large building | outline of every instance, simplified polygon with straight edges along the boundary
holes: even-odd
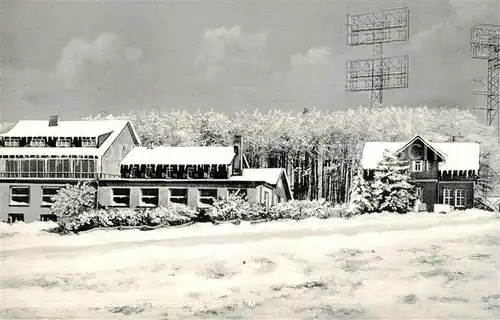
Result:
[[[59,121],[58,117],[51,117],[50,121],[19,121],[5,132],[0,134],[0,217],[1,221],[10,220],[29,221],[55,219],[50,213],[51,197],[56,194],[58,189],[69,183],[75,183],[79,181],[88,181],[95,185],[97,180],[107,177],[120,177],[120,163],[132,148],[140,144],[139,138],[130,122],[119,120],[93,121]]]
[[[453,142],[445,142],[441,143],[431,142],[418,135],[408,141],[398,142],[367,142],[364,147],[361,164],[364,171],[365,179],[372,179],[374,171],[382,159],[384,151],[387,150],[399,156],[400,159],[409,161],[411,165],[410,170],[410,181],[416,186],[418,195],[422,204],[423,210],[434,211],[434,204],[445,204],[457,209],[472,208],[474,204],[474,195],[475,183],[479,169],[480,147],[479,143]]]
[[[51,199],[62,186],[86,180],[98,189],[97,199],[99,207],[143,207],[166,206],[170,203],[182,203],[195,208],[206,208],[217,198],[225,198],[234,192],[247,196],[249,200],[259,202],[268,206],[292,199],[293,195],[284,169],[253,169],[249,167],[243,153],[243,140],[237,135],[233,147],[140,147],[140,140],[131,123],[123,120],[61,121],[55,116],[48,121],[19,121],[15,125],[6,127],[4,132],[0,133],[0,220],[5,221],[30,221],[56,219],[50,213]]]

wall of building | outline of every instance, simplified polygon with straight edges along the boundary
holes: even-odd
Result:
[[[65,181],[56,182],[52,181],[40,181],[36,182],[32,181],[22,181],[20,180],[16,182],[0,182],[0,221],[8,221],[8,214],[24,214],[24,222],[31,222],[40,220],[40,215],[50,214],[50,207],[42,207],[42,187],[63,187],[69,182]],[[30,192],[30,198],[29,205],[25,206],[21,206],[11,205],[11,187],[28,187]]]
[[[102,173],[107,174],[113,174],[120,175],[120,164],[125,156],[135,145],[131,128],[127,125],[112,144],[108,150],[104,154],[101,159],[101,163]]]
[[[176,189],[183,188],[187,189],[187,205],[192,208],[197,208],[205,206],[199,202],[199,189],[217,189],[217,197],[224,199],[228,199],[228,187],[223,187],[205,186],[201,185],[197,186],[190,185],[190,186],[183,185],[169,186],[152,186],[145,185],[141,186],[133,186],[129,187],[125,186],[112,186],[100,187],[98,193],[98,200],[101,207],[121,207],[114,204],[113,199],[113,188],[126,188],[130,189],[130,208],[140,207],[143,206],[141,199],[142,194],[141,189],[146,188],[158,188],[158,200],[159,206],[167,206],[171,203],[170,198],[170,189]],[[255,199],[256,189],[254,188],[246,188],[249,199]]]
[[[434,206],[437,202],[437,181],[431,182],[417,181],[413,181],[415,182],[411,182],[416,186],[414,187],[418,187],[422,188],[422,203],[426,203],[426,211],[433,212],[434,210]]]

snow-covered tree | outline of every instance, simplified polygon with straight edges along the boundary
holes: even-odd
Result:
[[[408,162],[400,159],[393,153],[386,150],[383,155],[383,158],[378,165],[374,175],[374,180],[371,184],[372,195],[374,202],[376,211],[385,211],[403,213],[411,211],[417,198],[414,186],[408,182],[409,177],[408,172],[409,166]]]
[[[65,187],[58,190],[57,194],[52,197],[53,203],[51,207],[51,213],[59,217],[75,216],[87,211],[89,211],[95,208],[95,203],[96,189],[87,183],[81,182],[75,185],[68,185]]]
[[[353,180],[351,187],[350,202],[353,206],[357,214],[371,213],[377,210],[378,204],[374,198],[373,193],[372,187],[370,182],[364,179],[362,170],[359,170]]]

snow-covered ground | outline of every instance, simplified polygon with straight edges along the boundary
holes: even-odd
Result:
[[[2,281],[2,319],[62,318],[95,319],[135,318],[146,319],[310,319],[352,318],[357,319],[491,319],[500,317],[500,229],[498,213],[470,210],[450,214],[370,215],[347,220],[340,219],[279,222],[254,225],[195,225],[183,228],[148,231],[98,231],[76,236],[60,236],[40,231],[49,223],[1,225]]]

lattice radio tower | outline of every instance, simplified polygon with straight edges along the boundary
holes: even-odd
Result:
[[[383,44],[386,43],[407,41],[409,37],[409,10],[406,8],[400,8],[371,13],[352,15],[347,15],[347,44],[351,46],[372,45],[373,51],[371,59],[360,59],[347,62],[346,78],[346,90],[351,92],[362,91],[371,91],[371,100],[370,107],[376,106],[383,107],[383,90],[389,89],[408,88],[408,83],[409,59],[407,55],[403,56],[383,57]]]
[[[487,89],[484,94],[487,98],[487,103],[485,107],[475,109],[479,109],[486,110],[486,118],[488,125],[494,125],[495,120],[496,118],[497,132],[499,141],[500,143],[500,116],[499,112],[500,102],[499,94],[500,80],[499,74],[500,64],[500,26],[496,25],[479,24],[473,27],[471,31],[471,54],[473,58],[487,60],[488,64],[487,81],[486,85]]]

